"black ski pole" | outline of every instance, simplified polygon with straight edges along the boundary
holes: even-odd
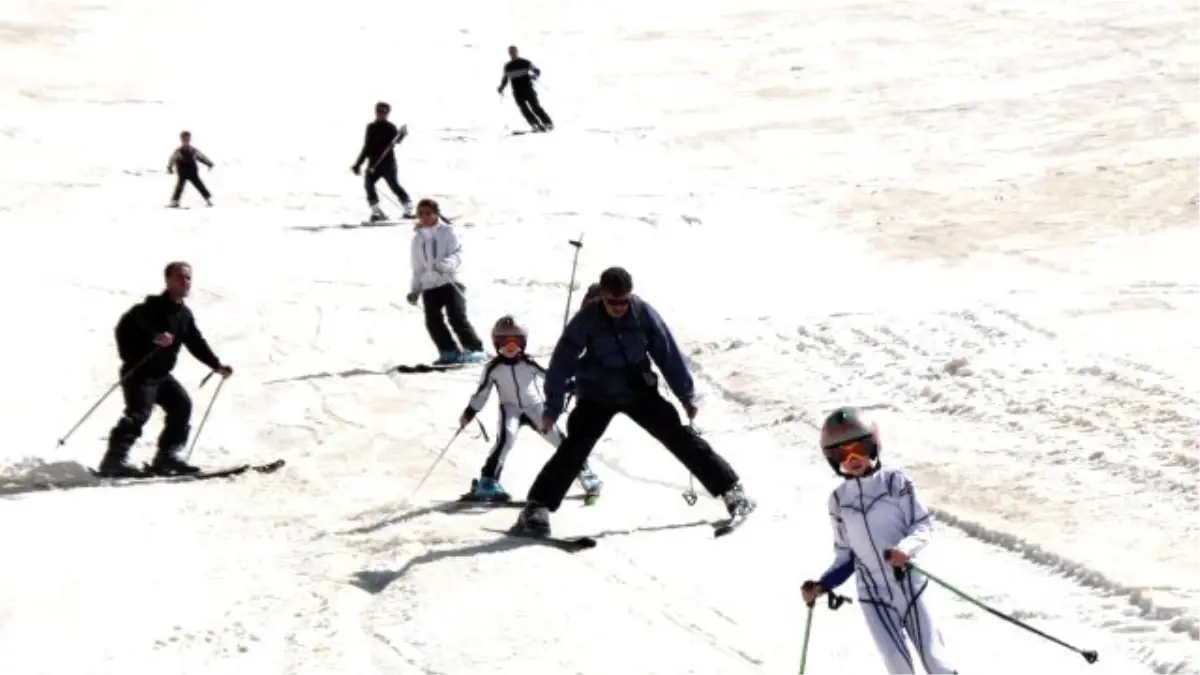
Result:
[[[218,383],[215,391],[209,402],[192,438],[192,442],[184,458],[185,462],[189,460],[197,444],[203,429],[221,390],[225,381],[224,376]],[[199,385],[200,389],[217,371],[213,371],[204,377]]]
[[[1030,625],[1008,614],[1002,612],[986,604],[927,571],[914,563],[909,562],[904,569],[896,568],[898,579],[902,577],[905,570],[912,570],[921,573],[931,581],[998,618],[1004,620],[1028,631],[1040,637],[1079,654],[1090,664],[1095,663],[1098,659],[1098,653],[1094,650],[1087,650],[1081,649]],[[885,550],[883,555],[888,556],[891,550]]]
[[[116,381],[84,414],[70,429],[65,435],[58,439],[57,443],[58,447],[64,446],[68,440],[78,429],[98,408],[113,392],[123,384],[142,366],[158,353],[161,347],[157,347],[139,361]]]
[[[575,248],[569,284],[563,324],[564,332],[569,321],[571,310],[571,304],[576,277],[578,262],[583,242],[584,232],[580,236],[577,240],[569,240],[569,244]]]

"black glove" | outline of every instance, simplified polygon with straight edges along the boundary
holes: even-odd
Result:
[[[461,415],[461,419],[464,423],[468,423],[474,419],[477,414],[478,413],[469,406],[464,409]]]
[[[360,175],[360,166],[356,165],[355,165],[351,167],[352,174],[356,175]]]
[[[406,301],[411,305],[417,305],[420,295],[418,292],[413,292],[406,295]]]

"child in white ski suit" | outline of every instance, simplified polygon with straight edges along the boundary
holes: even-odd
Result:
[[[498,392],[500,417],[494,446],[481,470],[480,478],[472,481],[471,491],[463,497],[482,501],[508,501],[512,498],[501,486],[499,480],[508,454],[515,442],[521,426],[526,425],[536,430],[543,415],[544,399],[537,378],[546,374],[544,368],[525,353],[527,331],[510,316],[503,316],[493,327],[492,338],[498,353],[484,368],[477,389],[462,414],[459,423],[466,426],[486,404],[493,388]],[[599,496],[603,483],[585,463],[577,478],[585,491],[587,502],[591,503]],[[556,449],[563,440],[562,432],[555,426],[541,436]]]
[[[917,495],[911,480],[901,468],[881,468],[879,461],[879,441],[877,427],[852,408],[840,408],[827,417],[821,432],[821,445],[832,469],[846,480],[833,491],[828,504],[834,535],[835,560],[818,580],[805,582],[801,592],[807,604],[856,575],[859,600],[868,628],[889,673],[908,674],[917,672],[904,635],[911,639],[925,672],[932,674],[957,673],[945,660],[942,637],[927,609],[923,596],[929,581],[911,568],[898,574],[929,543],[933,527],[932,518]]]

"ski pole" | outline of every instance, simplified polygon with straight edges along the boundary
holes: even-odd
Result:
[[[1010,615],[1004,613],[986,604],[927,571],[914,563],[909,562],[905,568],[921,573],[931,581],[998,618],[1002,619],[1028,631],[1040,637],[1079,654],[1090,664],[1095,663],[1098,659],[1098,653],[1094,650],[1087,650],[1081,649],[1030,625]],[[890,552],[885,551],[885,557]]]
[[[397,134],[386,150],[380,156],[368,169],[368,174],[373,174],[380,163],[390,155],[393,151],[394,147],[405,139],[407,135],[407,124],[405,123],[399,127]]]
[[[113,392],[123,384],[142,366],[158,353],[161,347],[157,347],[145,356],[124,374],[96,401],[70,429],[65,435],[58,439],[57,443],[58,447],[64,446],[68,440],[78,429],[98,408]]]
[[[455,441],[465,428],[465,425],[460,425],[444,448],[439,454],[426,473],[419,482],[410,495],[407,502],[411,503],[420,489],[429,478],[445,456]]]
[[[575,249],[569,284],[563,324],[564,332],[569,322],[573,292],[576,280],[577,266],[583,243],[584,232],[580,236],[577,240],[567,240]]]
[[[201,435],[203,429],[208,418],[225,382],[224,376],[218,383],[215,391],[209,402],[193,436],[191,444],[184,458],[185,463],[189,460]],[[217,372],[212,370],[201,382],[200,389]]]
[[[695,506],[698,502],[698,495],[695,488],[695,475],[689,472],[689,481],[688,488],[681,495],[686,503],[690,506]],[[693,422],[689,421],[688,429],[691,434],[698,435]]]
[[[798,672],[802,675],[806,672],[807,655],[809,646],[814,609],[814,603],[806,603],[806,619],[799,668]]]

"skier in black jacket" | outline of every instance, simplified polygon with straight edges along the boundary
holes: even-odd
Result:
[[[179,202],[186,183],[190,182],[197,190],[205,201],[207,206],[212,207],[211,193],[200,177],[198,164],[203,164],[212,170],[214,164],[203,152],[191,145],[191,133],[185,130],[181,132],[179,137],[181,144],[172,154],[169,160],[167,170],[169,174],[173,173],[177,176],[176,186],[172,194],[170,208],[179,208]]]
[[[109,477],[136,477],[196,473],[200,469],[186,463],[178,454],[186,445],[190,431],[191,401],[183,386],[171,375],[182,345],[198,360],[224,377],[230,376],[233,370],[216,357],[195,322],[193,314],[184,302],[191,289],[192,267],[184,262],[170,262],[164,270],[166,287],[163,293],[150,296],[124,313],[115,328],[117,350],[122,363],[120,373],[125,406],[123,415],[110,434],[108,448],[97,473]],[[156,404],[166,412],[165,424],[158,441],[158,451],[150,466],[144,470],[129,463],[128,452],[139,437]]]
[[[401,131],[388,119],[391,108],[387,102],[378,102],[375,107],[375,120],[367,125],[362,149],[351,169],[355,175],[360,175],[362,164],[367,161],[367,173],[363,179],[368,203],[371,209],[370,222],[386,221],[388,218],[379,206],[379,197],[374,185],[381,177],[403,205],[405,218],[414,218],[415,214],[410,197],[398,181],[394,148],[395,144],[402,140]]]
[[[497,92],[502,95],[506,86],[511,83],[514,100],[523,116],[535,132],[551,131],[555,127],[550,117],[541,106],[533,82],[542,72],[528,60],[520,57],[516,46],[509,46],[508,51],[510,59],[504,66],[502,80]]]

